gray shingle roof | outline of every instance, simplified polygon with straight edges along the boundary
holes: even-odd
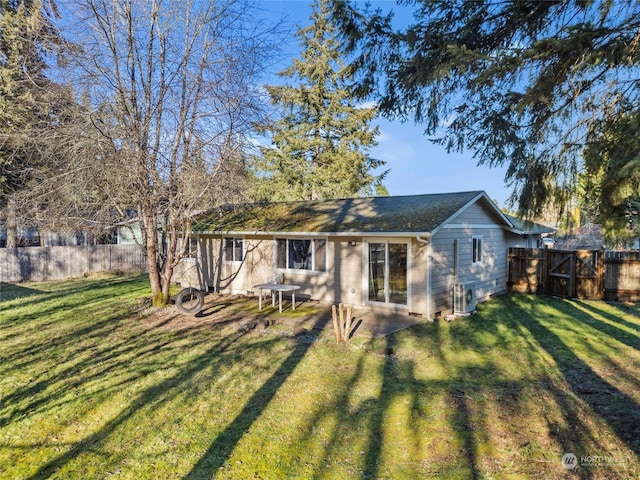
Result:
[[[534,234],[551,233],[555,232],[555,229],[544,225],[529,221],[523,220],[514,216],[508,214],[504,214],[513,224],[516,229],[528,234]]]
[[[195,233],[212,232],[242,232],[251,233],[262,232],[357,233],[430,232],[448,219],[463,207],[485,193],[481,191],[403,196],[377,197],[297,202],[286,202],[240,205],[217,209],[202,215],[196,219],[193,229]]]

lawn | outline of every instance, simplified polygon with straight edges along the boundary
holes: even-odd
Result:
[[[385,338],[372,339],[356,336],[349,345],[336,344],[330,329],[293,336],[293,328],[271,308],[258,312],[255,300],[211,298],[202,317],[180,315],[173,306],[160,310],[148,308],[149,287],[144,277],[102,275],[94,278],[32,284],[0,285],[0,478],[114,479],[239,479],[596,478],[617,479],[640,478],[640,309],[635,306],[528,296],[503,296],[478,306],[478,314],[451,322],[425,323]],[[331,320],[319,306],[305,304],[295,311],[321,327]]]

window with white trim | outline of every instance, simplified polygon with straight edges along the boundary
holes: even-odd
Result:
[[[244,257],[244,241],[242,238],[238,238],[226,237],[223,241],[223,256],[224,262],[229,263],[239,263],[243,261]]]
[[[325,239],[288,239],[280,238],[276,240],[276,268],[283,269],[305,270],[309,271],[326,272],[327,243]]]
[[[483,236],[472,236],[472,263],[481,263],[483,256]]]

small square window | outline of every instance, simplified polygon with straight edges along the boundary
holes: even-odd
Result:
[[[228,263],[242,262],[244,258],[244,242],[242,238],[224,238],[223,255],[224,261]]]
[[[198,240],[197,238],[192,236],[189,240],[188,255],[191,258],[197,258],[198,246]]]
[[[190,236],[187,243],[185,247],[184,257],[182,258],[197,258],[198,248],[198,238],[194,236]]]

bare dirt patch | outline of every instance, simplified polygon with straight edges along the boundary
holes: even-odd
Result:
[[[162,308],[145,308],[139,312],[139,316],[143,318],[146,323],[168,331],[180,331],[192,329],[223,328],[227,327],[246,328],[259,320],[258,316],[252,312],[247,298],[242,296],[224,296],[216,294],[207,294],[205,298],[204,308],[196,314],[188,314],[181,312],[173,305]]]

